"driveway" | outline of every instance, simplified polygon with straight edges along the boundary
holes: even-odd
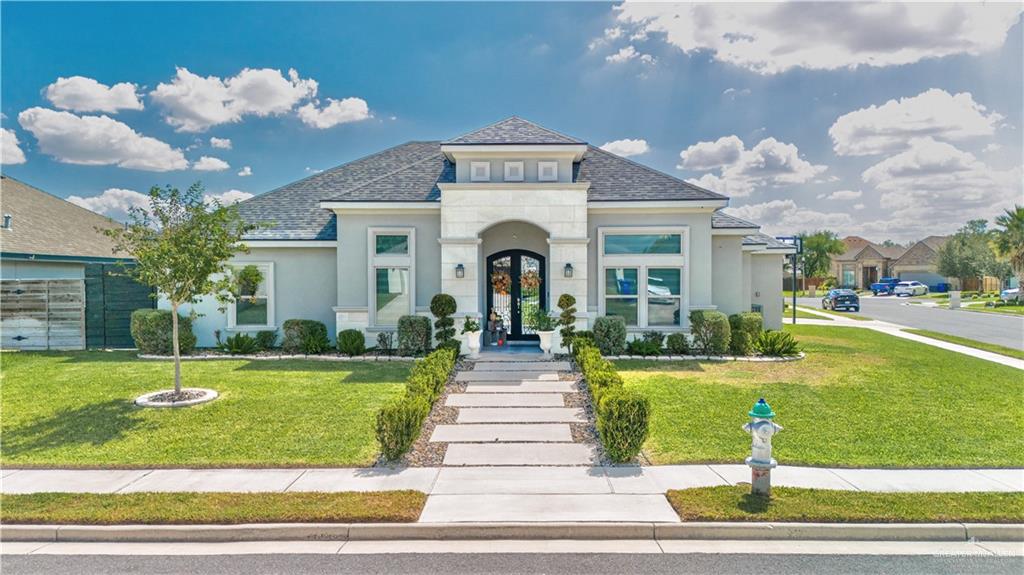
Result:
[[[1008,316],[995,314],[945,309],[909,304],[907,298],[896,298],[891,296],[875,297],[862,297],[860,315],[909,327],[934,331],[1018,349],[1024,350],[1024,317]],[[818,298],[798,298],[798,305],[820,309],[821,303]]]

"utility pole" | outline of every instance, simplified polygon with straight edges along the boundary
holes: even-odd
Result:
[[[797,318],[796,302],[797,298],[797,270],[798,258],[802,251],[802,238],[798,236],[775,237],[778,241],[792,245],[796,250],[791,255],[792,281],[791,285],[792,289],[792,300],[791,311],[793,324],[796,324]]]

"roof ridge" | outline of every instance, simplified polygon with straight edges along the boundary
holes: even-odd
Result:
[[[517,115],[513,115],[492,123],[448,139],[442,141],[442,144],[452,143],[459,139],[468,138],[476,134],[510,121],[515,120],[525,123],[533,128],[551,135],[566,139],[576,143],[586,143],[582,139],[562,133]]]
[[[587,144],[589,150],[596,151],[600,153],[629,163],[643,169],[674,180],[700,191],[718,196],[723,199],[730,199],[730,197],[704,188],[677,177],[619,155],[609,152],[591,144]],[[583,161],[587,160],[584,156]]]
[[[370,185],[398,173],[405,171],[418,165],[428,160],[436,159],[439,156],[443,156],[439,148],[438,151],[418,160],[369,180],[363,182],[339,192],[340,193],[329,201],[334,201],[352,192]]]

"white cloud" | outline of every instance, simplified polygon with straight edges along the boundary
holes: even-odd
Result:
[[[209,141],[211,147],[219,149],[225,149],[229,150],[232,149],[232,141],[227,138],[223,138],[211,137]]]
[[[959,54],[978,54],[994,50],[1002,46],[1009,30],[1018,20],[1021,9],[1020,3],[975,3],[939,4],[804,2],[761,4],[676,4],[627,1],[614,8],[620,24],[636,34],[658,36],[687,53],[710,52],[715,60],[730,63],[761,74],[777,74],[793,68],[830,70],[864,65],[880,67],[913,63],[924,59]]]
[[[606,56],[605,61],[612,63],[623,63],[639,56],[639,54],[633,46],[630,45],[620,49],[617,53]]]
[[[97,213],[122,221],[127,219],[131,208],[149,209],[149,196],[130,189],[108,188],[98,195],[87,197],[83,197],[75,195],[68,197],[68,201]]]
[[[18,120],[22,127],[33,134],[37,140],[41,151],[64,163],[88,165],[114,165],[125,168],[153,171],[163,171],[187,169],[188,163],[180,149],[174,148],[159,140],[141,135],[125,124],[105,116],[79,116],[69,113],[34,107],[19,113]]]
[[[238,176],[243,177],[251,176],[252,174],[252,170],[250,166],[244,166],[237,174]]]
[[[932,88],[916,96],[891,100],[880,106],[875,105],[850,112],[838,118],[829,130],[837,155],[864,155],[886,153],[904,149],[912,138],[931,137],[941,140],[954,141],[994,134],[1003,116],[994,112],[986,113],[986,107],[974,101],[971,93],[959,93],[953,96],[944,90]]]
[[[864,192],[857,190],[858,191],[850,190],[839,190],[827,195],[821,196],[825,199],[832,200],[853,200],[861,198]]]
[[[588,45],[588,50],[594,50],[602,46],[622,37],[625,31],[620,27],[616,26],[617,27],[607,28],[603,31],[602,37],[593,39]]]
[[[230,165],[226,162],[216,157],[202,156],[198,161],[194,162],[193,169],[197,171],[223,171],[229,169]]]
[[[791,199],[786,199],[729,208],[727,212],[741,218],[760,224],[763,232],[773,235],[788,235],[804,231],[820,229],[834,229],[849,226],[854,222],[849,214],[833,212],[827,213],[800,207]]]
[[[730,88],[725,89],[722,93],[723,96],[735,101],[738,97],[750,95],[752,91],[748,88],[739,89],[730,87]]]
[[[305,168],[305,172],[314,174],[323,172],[323,170],[321,169],[314,169],[308,166],[306,167]]]
[[[711,142],[699,142],[680,152],[681,162],[678,168],[698,171],[719,170],[719,174],[705,174],[693,182],[698,185],[727,195],[744,196],[751,194],[757,186],[777,186],[806,183],[813,180],[828,168],[823,165],[815,165],[800,157],[798,148],[794,145],[781,142],[771,137],[763,139],[751,149],[746,149],[742,141],[734,134]]]
[[[641,155],[649,151],[648,143],[643,139],[622,139],[608,142],[601,146],[601,149],[620,156],[627,157]]]
[[[207,203],[211,203],[215,200],[219,202],[223,205],[231,205],[250,198],[253,197],[253,194],[235,189],[233,189],[220,194],[207,194],[203,197]]]
[[[861,203],[857,203],[852,207],[856,210],[862,210],[865,208],[865,204]]]
[[[100,112],[115,113],[120,110],[142,110],[144,106],[136,92],[137,88],[135,84],[125,82],[109,86],[100,83],[94,79],[81,76],[73,76],[69,78],[60,77],[46,88],[45,93],[47,99],[57,108],[79,112]]]
[[[984,147],[983,152],[990,153],[999,151],[1003,147],[999,144],[994,142],[990,143]]]
[[[2,137],[2,150],[0,150],[0,164],[9,165],[22,164],[26,162],[26,158],[19,145],[19,141],[16,133],[12,130],[0,128],[0,137]]]
[[[220,124],[240,121],[244,115],[266,116],[283,114],[291,111],[300,101],[316,96],[317,82],[311,79],[301,79],[295,69],[289,70],[287,79],[278,69],[244,69],[236,76],[224,79],[215,76],[201,77],[182,67],[177,69],[176,76],[168,83],[161,83],[149,95],[166,110],[166,122],[182,132],[200,132]]]
[[[368,119],[371,115],[366,101],[356,97],[349,97],[341,100],[327,99],[329,105],[318,109],[319,102],[311,102],[299,108],[298,113],[300,120],[307,125],[321,129],[326,129],[341,124],[360,121]]]

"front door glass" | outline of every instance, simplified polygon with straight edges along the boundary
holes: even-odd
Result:
[[[490,256],[487,261],[488,280],[487,293],[487,319],[491,317],[492,313],[506,333],[509,340],[532,340],[538,337],[533,329],[528,327],[530,315],[539,307],[545,308],[545,273],[543,256],[522,250],[510,250]]]

